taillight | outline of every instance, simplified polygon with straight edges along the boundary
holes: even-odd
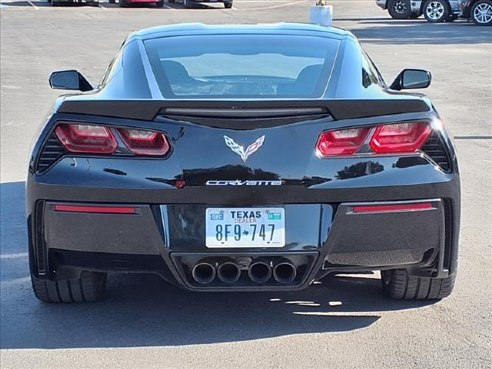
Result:
[[[369,127],[353,128],[340,130],[326,131],[321,133],[316,144],[316,150],[320,156],[336,156],[351,155],[357,153],[367,154],[376,153],[410,153],[419,150],[426,141],[432,130],[427,122],[407,122],[401,123],[373,126]],[[370,146],[363,146],[366,140]]]
[[[318,153],[323,156],[344,155],[348,155],[356,153],[367,137],[370,130],[369,128],[353,128],[349,129],[323,132],[319,138],[316,146]]]
[[[120,146],[122,146],[121,140],[130,152],[136,155],[149,156],[164,156],[169,152],[170,146],[166,137],[163,133],[148,130],[128,129],[112,129],[106,126],[86,124],[70,123],[61,123],[56,127],[55,132],[56,136],[68,151],[75,153],[106,154],[111,154],[115,153],[118,147],[118,141],[115,136],[121,136]]]
[[[379,153],[412,152],[417,150],[424,144],[431,132],[430,126],[425,122],[412,122],[410,123],[402,123],[379,126],[376,130],[370,142],[370,145],[374,152]]]
[[[125,143],[132,152],[138,155],[162,156],[168,153],[170,147],[165,135],[161,133],[152,131],[129,129],[118,129]]]
[[[81,124],[61,124],[56,128],[55,133],[58,138],[68,151],[76,153],[111,154],[117,149],[117,142],[110,129],[102,126]]]

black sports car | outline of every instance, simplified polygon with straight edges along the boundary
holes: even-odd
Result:
[[[110,65],[102,82],[96,89],[77,71],[54,72],[50,78],[51,87],[83,92],[60,97],[40,131],[30,159],[27,190],[30,265],[34,292],[39,299],[49,302],[78,302],[98,300],[103,294],[107,272],[155,272],[170,282],[193,291],[275,291],[302,289],[331,273],[381,270],[384,292],[396,299],[440,299],[451,294],[456,274],[460,208],[460,184],[455,150],[430,100],[421,94],[401,93],[401,89],[424,88],[431,83],[428,71],[405,69],[389,87],[350,31],[304,24],[213,26],[187,24],[147,29],[130,35]]]

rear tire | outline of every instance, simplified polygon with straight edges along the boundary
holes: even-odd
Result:
[[[381,271],[383,290],[388,297],[395,299],[420,300],[432,300],[441,299],[449,296],[453,290],[456,277],[456,273],[446,278],[418,277],[409,275],[405,269],[394,269],[396,270]]]
[[[119,6],[123,8],[129,7],[129,4],[127,0],[119,0]]]
[[[478,0],[474,5],[471,10],[470,15],[473,21],[476,25],[483,26],[492,26],[492,1],[488,0]]]
[[[35,296],[40,300],[49,303],[70,303],[93,302],[100,300],[104,295],[106,280],[106,273],[92,272],[85,271],[81,273],[80,278],[74,279],[56,281],[48,280],[40,280],[31,275],[32,286]]]
[[[183,4],[184,8],[189,9],[193,7],[193,2],[190,0],[183,0]]]
[[[411,7],[410,0],[389,0],[387,6],[388,12],[393,19],[408,19],[411,17],[412,13]]]
[[[175,0],[168,0],[169,5],[170,4],[175,3]]]
[[[450,17],[451,9],[449,4],[447,0],[429,0],[424,3],[423,12],[424,16],[427,21],[433,23],[440,23],[446,21]]]
[[[233,2],[224,2],[224,6],[227,10],[228,9],[232,8],[233,4]]]
[[[164,6],[164,0],[160,0],[156,2],[156,7],[161,8]]]
[[[115,4],[116,0],[109,0],[110,5],[111,4]]]

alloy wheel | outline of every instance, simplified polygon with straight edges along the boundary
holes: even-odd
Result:
[[[394,6],[395,12],[399,14],[404,14],[406,10],[407,6],[405,2],[406,1],[399,0],[401,1],[397,1]]]
[[[440,19],[443,15],[445,10],[443,4],[437,1],[433,1],[428,4],[428,5],[425,10],[427,15],[429,19],[436,20]]]
[[[491,22],[492,18],[492,5],[485,3],[483,3],[476,6],[473,13],[473,16],[477,23],[484,24]]]

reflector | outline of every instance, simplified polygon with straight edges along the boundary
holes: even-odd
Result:
[[[435,209],[429,201],[424,203],[415,203],[407,204],[409,203],[397,204],[393,204],[371,205],[361,205],[353,206],[353,213],[374,213],[397,212],[420,211]]]
[[[96,206],[74,205],[56,204],[54,209],[55,211],[66,212],[92,213],[97,213],[120,214],[136,214],[136,208],[130,207],[105,206]]]

